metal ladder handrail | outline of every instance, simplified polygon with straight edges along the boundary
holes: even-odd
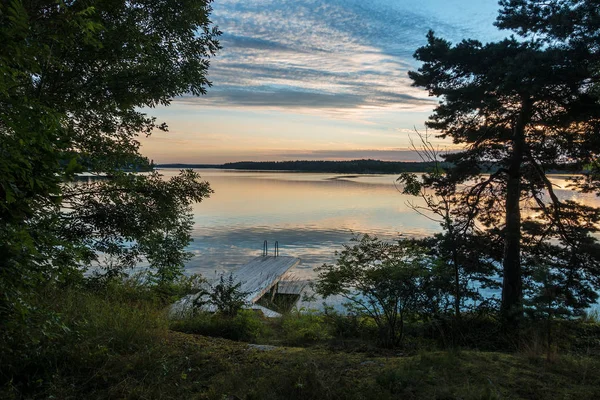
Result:
[[[268,244],[267,240],[264,240],[263,245],[263,257],[269,256],[268,255]],[[274,250],[274,256],[277,257],[279,256],[279,246],[278,241],[275,241]]]

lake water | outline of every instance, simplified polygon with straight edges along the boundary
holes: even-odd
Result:
[[[395,175],[345,175],[314,173],[251,172],[203,169],[199,171],[215,192],[211,197],[194,206],[194,226],[192,235],[194,240],[188,249],[195,255],[187,264],[188,271],[199,273],[209,277],[231,270],[255,256],[261,255],[264,240],[268,240],[269,254],[273,252],[274,242],[278,240],[280,255],[298,256],[302,261],[300,266],[293,272],[301,278],[315,277],[313,268],[335,260],[335,252],[351,239],[354,233],[370,233],[386,239],[397,238],[399,234],[412,235],[422,235],[434,232],[438,229],[437,224],[415,213],[405,202],[419,200],[400,194],[394,185]],[[178,173],[172,170],[161,170],[166,176]]]
[[[315,277],[314,268],[328,262],[335,262],[335,252],[351,239],[353,234],[368,233],[384,239],[394,239],[400,236],[426,235],[439,231],[439,225],[412,210],[406,202],[419,202],[419,198],[400,194],[394,183],[398,175],[348,175],[317,173],[267,172],[200,169],[199,173],[208,181],[215,192],[211,197],[194,206],[194,216],[193,241],[188,248],[194,255],[187,265],[187,272],[201,274],[208,278],[230,271],[262,253],[263,240],[267,240],[272,255],[275,240],[279,242],[280,254],[299,257],[303,262],[291,272],[299,279],[309,279]],[[591,205],[600,206],[598,199],[594,194],[579,194],[564,188],[567,184],[566,176],[552,176],[559,198],[575,200]],[[168,177],[178,173],[177,169],[162,169],[161,173]]]

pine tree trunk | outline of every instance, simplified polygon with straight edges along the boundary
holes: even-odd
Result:
[[[521,165],[524,157],[525,135],[525,127],[530,117],[531,109],[531,103],[530,99],[523,99],[521,106],[521,111],[514,127],[513,146],[513,152],[508,171],[508,176],[506,198],[506,214],[504,238],[503,278],[502,301],[501,310],[503,318],[508,325],[517,328],[522,314],[522,279],[520,254],[521,250],[521,215],[520,211],[521,179]]]
[[[455,315],[455,320],[457,323],[460,319],[461,290],[460,289],[460,278],[459,259],[457,246],[454,229],[451,227],[448,228],[448,233],[451,239],[451,248],[452,260],[454,271],[454,287],[455,297],[454,301]]]
[[[455,319],[457,322],[460,321],[460,316],[461,318],[460,311],[461,298],[460,281],[460,272],[458,262],[458,255],[456,249],[451,250],[453,254],[454,274],[455,298],[455,304],[454,302],[455,312]]]

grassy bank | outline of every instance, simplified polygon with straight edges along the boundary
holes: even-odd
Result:
[[[521,398],[526,399],[594,399],[600,397],[600,358],[595,355],[598,349],[598,323],[592,322],[578,325],[576,330],[563,325],[553,348],[547,348],[542,340],[523,339],[523,345],[513,351],[483,351],[467,346],[446,346],[423,326],[414,326],[411,338],[402,349],[384,350],[374,345],[371,328],[365,322],[340,320],[340,316],[314,314],[308,316],[292,313],[279,320],[265,320],[247,311],[231,319],[206,315],[175,322],[167,320],[164,308],[169,298],[144,289],[114,288],[93,291],[77,289],[47,291],[44,296],[63,328],[45,336],[39,343],[19,346],[19,338],[13,338],[12,352],[3,351],[1,398],[112,399],[386,399],[394,398],[465,399]],[[251,347],[248,342],[261,343]],[[477,331],[485,332],[489,327]]]

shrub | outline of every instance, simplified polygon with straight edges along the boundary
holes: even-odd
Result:
[[[146,271],[130,274],[132,275],[111,277],[106,275],[94,275],[84,280],[84,285],[83,290],[91,292],[97,295],[125,302],[146,302],[153,303],[157,306],[168,305],[189,294],[199,293],[201,285],[206,282],[201,275],[195,274],[188,276],[181,275],[170,282],[155,283],[150,280]]]
[[[245,304],[245,298],[249,294],[240,290],[241,282],[235,282],[233,275],[231,273],[226,280],[222,274],[217,284],[213,285],[209,285],[208,289],[201,290],[199,294],[194,301],[194,308],[201,308],[207,304],[214,306],[218,312],[230,317],[234,317],[242,308]]]
[[[231,316],[220,313],[214,313],[203,312],[197,313],[189,318],[171,321],[170,329],[186,333],[198,334],[207,336],[220,337],[233,340],[248,341],[254,341],[265,335],[268,328],[254,311],[250,310],[240,310],[235,316]]]
[[[335,265],[325,264],[318,269],[319,275],[315,288],[317,293],[326,298],[332,295],[340,295],[348,301],[345,305],[350,312],[373,319],[379,329],[381,343],[387,347],[393,347],[401,343],[404,333],[405,320],[408,316],[439,309],[438,303],[445,301],[443,292],[439,290],[432,269],[436,261],[427,256],[425,250],[416,245],[414,241],[402,240],[394,244],[383,242],[374,237],[365,236],[352,239],[358,243],[353,246],[345,245]]]
[[[36,327],[35,336],[23,331],[21,336],[12,336],[10,342],[2,344],[2,363],[0,363],[0,386],[9,385],[19,392],[26,393],[52,384],[54,375],[59,371],[74,376],[87,373],[93,376],[92,370],[106,363],[109,358],[116,354],[131,354],[149,349],[167,333],[167,323],[164,313],[156,306],[156,302],[147,296],[147,292],[141,289],[136,297],[134,287],[119,286],[116,282],[103,290],[91,291],[81,287],[47,287],[38,297],[45,300],[35,305],[40,314],[30,314],[28,318],[36,318],[28,324]],[[53,317],[50,324],[48,317]]]
[[[285,343],[292,345],[298,345],[330,339],[332,336],[329,328],[325,322],[322,314],[314,312],[304,312],[307,310],[301,309],[285,315],[282,320],[282,327],[285,337]]]
[[[369,339],[376,338],[378,334],[376,325],[372,318],[354,313],[341,313],[335,310],[331,307],[329,307],[324,310],[323,317],[324,321],[329,327],[334,337],[341,339],[349,339],[353,338],[358,339]]]

